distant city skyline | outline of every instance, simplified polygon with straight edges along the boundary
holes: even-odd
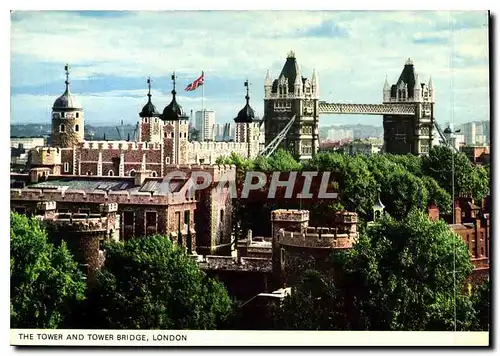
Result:
[[[245,104],[244,80],[248,77],[251,84],[251,105],[261,117],[263,113],[264,76],[268,68],[277,77],[289,50],[294,50],[305,76],[314,69],[318,72],[321,99],[330,102],[381,103],[382,89],[386,74],[390,83],[395,82],[407,58],[411,57],[422,82],[432,76],[436,92],[436,117],[441,126],[446,122],[462,123],[489,119],[489,68],[487,12],[361,12],[331,11],[320,12],[250,11],[228,12],[76,12],[27,12],[17,11],[12,13],[11,46],[11,123],[50,123],[51,105],[64,89],[64,63],[69,62],[71,69],[71,88],[86,110],[86,122],[91,125],[118,125],[121,120],[126,124],[136,124],[140,110],[147,100],[146,77],[152,76],[152,100],[160,113],[171,100],[170,74],[174,69],[178,77],[178,101],[187,113],[201,109],[201,89],[186,93],[183,88],[205,71],[204,105],[217,112],[217,123],[230,122]],[[333,116],[321,115],[320,125],[364,124],[381,127],[382,118],[366,116]],[[234,27],[234,23],[246,23],[245,28]]]

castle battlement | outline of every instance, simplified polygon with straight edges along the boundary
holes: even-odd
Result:
[[[272,211],[271,216],[271,220],[274,221],[295,221],[293,222],[299,221],[301,222],[310,220],[309,219],[309,212],[308,210],[286,209],[280,209]]]
[[[240,257],[242,258],[227,256],[222,256],[206,255],[208,256],[193,255],[192,258],[196,261],[200,268],[208,270],[219,270],[236,271],[259,272],[272,272],[272,264],[271,259],[258,257]]]
[[[108,230],[108,217],[89,217],[88,214],[56,214],[52,217],[43,217],[41,216],[37,218],[47,224],[51,227],[60,230],[75,232],[89,232],[93,231],[98,232],[104,232]]]
[[[307,233],[292,232],[281,230],[279,240],[280,245],[304,248],[326,249],[339,248],[351,248],[357,239],[357,234],[342,233],[330,232],[332,231],[316,233],[309,232]]]
[[[33,165],[57,165],[61,164],[61,151],[59,148],[45,147],[38,147],[30,149],[30,163]]]
[[[205,172],[211,175],[212,182],[218,182],[223,179],[226,180],[236,180],[236,165],[223,165],[214,164],[216,165],[202,164],[193,164],[191,165],[170,165],[166,167],[165,176],[170,172],[179,171],[188,173],[188,178],[192,172]]]
[[[112,204],[135,204],[142,205],[146,204],[157,205],[173,204],[183,202],[186,200],[179,201],[179,196],[174,193],[170,193],[160,194],[151,192],[125,191],[95,191],[90,193],[82,190],[48,190],[23,188],[25,189],[10,189],[10,195],[11,201],[34,201],[72,202],[76,203],[81,202],[91,203],[110,204],[110,209],[114,209]]]
[[[101,150],[105,150],[109,149],[126,151],[129,150],[150,151],[161,150],[163,146],[161,142],[142,142],[120,141],[85,141],[80,144],[80,149]]]

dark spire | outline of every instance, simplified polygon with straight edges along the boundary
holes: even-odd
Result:
[[[148,92],[147,97],[148,95],[148,101],[140,113],[140,117],[158,117],[160,114],[156,111],[156,107],[152,104],[151,97],[152,97],[151,90],[151,79],[149,76],[147,80],[148,88]]]
[[[175,70],[172,75],[173,87],[173,88],[172,92],[171,92],[175,100],[176,91],[175,89],[176,85],[176,81]]]
[[[148,88],[148,92],[147,97],[148,95],[148,100],[150,103],[151,99],[151,80],[149,76],[147,80]]]
[[[235,119],[234,118],[235,123],[250,123],[254,121],[255,117],[255,113],[253,109],[251,107],[249,101],[250,100],[249,93],[249,85],[248,78],[243,85],[246,87],[246,93],[245,100],[246,98],[246,103],[245,107],[241,110],[240,111]]]
[[[175,71],[172,75],[173,89],[171,93],[173,94],[172,100],[170,104],[164,108],[161,118],[166,121],[174,121],[182,119],[188,119],[183,110],[181,106],[177,103],[176,98],[176,89],[175,91],[176,82]]]
[[[70,88],[69,87],[70,83],[69,76],[70,72],[69,71],[69,64],[66,63],[64,68],[65,70],[65,74],[66,78],[65,83],[65,92],[58,98],[56,100],[53,105],[53,110],[70,111],[80,110],[82,108],[80,104],[76,99],[70,92]]]
[[[70,72],[69,71],[69,65],[70,64],[66,63],[65,68],[66,79],[65,83],[66,87],[66,92],[70,91],[69,90],[69,83],[70,85],[69,76]]]

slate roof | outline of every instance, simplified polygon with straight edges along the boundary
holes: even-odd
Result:
[[[52,189],[65,188],[69,190],[82,190],[89,193],[96,191],[112,191],[116,192],[121,191],[128,191],[129,193],[140,192],[158,194],[163,194],[161,187],[162,178],[147,178],[141,186],[134,186],[134,178],[97,179],[71,178],[63,178],[45,181],[29,185],[28,188],[35,189]],[[174,193],[180,191],[185,184],[185,180],[172,180],[169,184],[168,192]]]
[[[415,74],[413,62],[407,61],[396,84],[391,86],[391,97],[396,97],[397,88],[401,82],[407,84],[408,94],[408,98],[413,98],[415,83]]]

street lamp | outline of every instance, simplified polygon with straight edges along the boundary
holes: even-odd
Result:
[[[460,130],[455,130],[453,133],[449,125],[444,131],[445,136],[449,137],[447,143],[450,149],[452,161],[452,167],[451,171],[452,177],[452,224],[455,224],[456,220],[455,219],[455,185],[454,181],[455,177],[454,166],[454,151],[456,147],[454,147],[455,143],[455,134],[460,132]],[[454,310],[455,320],[454,327],[456,332],[456,242],[453,246],[454,251],[453,258],[453,268],[454,290]]]

